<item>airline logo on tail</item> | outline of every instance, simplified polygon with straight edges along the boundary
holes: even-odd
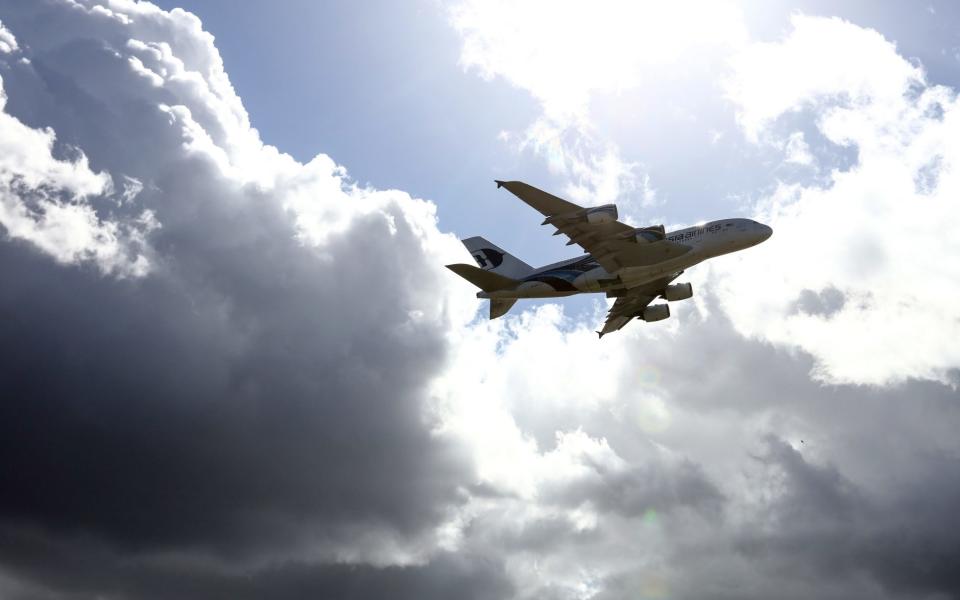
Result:
[[[501,265],[504,257],[504,253],[488,248],[484,248],[472,255],[481,269],[493,269]]]

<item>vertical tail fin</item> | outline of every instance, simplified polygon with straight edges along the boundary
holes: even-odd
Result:
[[[534,271],[531,266],[500,248],[482,237],[476,236],[461,241],[471,253],[481,269],[514,279],[520,279]]]

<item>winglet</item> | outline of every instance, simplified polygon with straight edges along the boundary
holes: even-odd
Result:
[[[604,333],[605,332],[600,331],[596,331],[596,332],[598,335],[598,339],[603,337]]]
[[[497,189],[500,189],[503,185],[506,182],[499,180],[495,180],[495,182],[497,185]]]

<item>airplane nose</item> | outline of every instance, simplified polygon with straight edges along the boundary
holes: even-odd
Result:
[[[761,237],[761,241],[765,241],[771,237],[773,232],[772,228],[766,225],[760,224]]]

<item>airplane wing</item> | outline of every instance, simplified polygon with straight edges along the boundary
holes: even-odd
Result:
[[[629,289],[618,297],[608,312],[604,327],[598,333],[601,338],[606,334],[621,329],[634,318],[640,316],[650,303],[664,291],[668,284],[681,275],[683,270],[635,288]]]
[[[608,312],[604,327],[598,332],[601,337],[606,334],[619,330],[637,316],[654,300],[654,296],[642,294],[632,294],[623,296],[617,298],[614,304]]]
[[[569,239],[568,245],[576,243],[593,256],[605,270],[613,274],[624,267],[643,266],[657,263],[687,253],[691,247],[666,240],[662,227],[638,229],[618,221],[616,207],[612,205],[597,207],[582,207],[557,197],[520,181],[497,181],[497,186],[505,188],[545,216],[544,225],[550,224],[556,228],[554,235],[565,234]]]

